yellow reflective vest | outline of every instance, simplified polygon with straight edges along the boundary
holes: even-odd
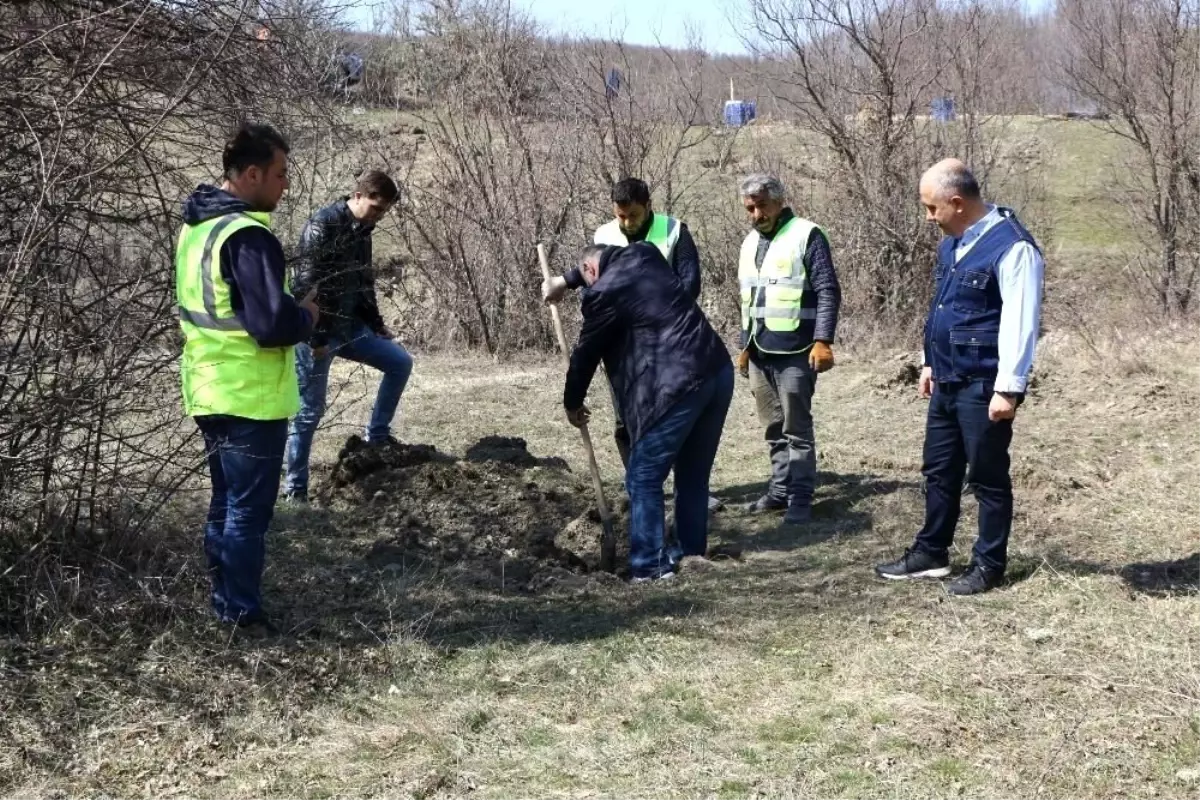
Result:
[[[680,235],[680,224],[678,220],[667,215],[655,213],[645,240],[659,249],[669,264]],[[598,228],[594,235],[594,244],[618,246],[626,246],[630,243],[620,228],[618,220],[614,219]]]
[[[809,221],[795,216],[787,221],[771,240],[760,268],[755,261],[762,235],[753,229],[741,245],[738,272],[741,295],[741,317],[744,340],[755,345],[760,352],[778,354],[800,353],[811,347],[816,317],[815,296],[804,291],[808,283],[805,258],[810,237],[821,228]]]
[[[175,260],[178,313],[185,340],[181,362],[182,393],[185,413],[191,416],[223,414],[264,421],[291,418],[299,409],[300,402],[293,347],[261,348],[242,326],[232,309],[230,287],[221,275],[220,254],[223,243],[236,232],[253,225],[269,229],[269,214],[253,212],[240,212],[209,219],[195,225],[184,225],[178,240]]]

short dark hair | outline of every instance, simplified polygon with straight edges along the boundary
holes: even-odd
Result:
[[[363,173],[356,182],[355,191],[363,194],[373,200],[378,199],[390,204],[395,202],[399,198],[400,192],[399,188],[395,181],[383,171],[372,169]]]
[[[580,262],[583,263],[595,256],[597,256],[605,251],[608,246],[601,244],[589,244],[583,248],[580,258]]]
[[[266,168],[274,159],[276,151],[282,151],[286,156],[290,151],[290,145],[282,135],[269,125],[243,122],[225,144],[223,154],[223,168],[225,177],[232,177],[242,172],[251,166]]]
[[[627,178],[619,181],[613,185],[611,192],[611,201],[617,205],[622,207],[634,204],[645,206],[649,205],[651,200],[650,190],[645,182],[636,178]]]

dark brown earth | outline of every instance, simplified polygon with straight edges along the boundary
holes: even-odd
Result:
[[[461,460],[422,443],[369,446],[355,435],[343,446],[331,476],[327,506],[343,514],[345,523],[355,529],[382,532],[366,553],[367,564],[378,569],[439,568],[476,586],[531,593],[558,586],[581,586],[593,580],[610,580],[614,577],[598,572],[601,527],[591,486],[584,477],[575,475],[560,457],[535,457],[521,438],[488,436],[468,448]],[[625,541],[624,531],[618,530],[618,543]]]

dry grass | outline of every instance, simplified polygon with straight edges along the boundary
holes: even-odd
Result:
[[[908,387],[886,387],[887,368],[852,359],[821,380],[817,402],[821,479],[813,526],[794,532],[729,511],[717,515],[716,538],[746,545],[746,560],[692,570],[670,587],[603,586],[532,597],[479,592],[427,570],[375,573],[361,559],[381,531],[343,529],[327,512],[281,513],[272,537],[269,595],[295,633],[272,645],[230,641],[206,622],[195,542],[172,539],[177,580],[156,597],[126,603],[170,610],[136,630],[110,628],[131,610],[99,609],[70,621],[43,642],[5,644],[5,725],[0,764],[15,794],[106,792],[120,795],[509,797],[990,796],[1194,797],[1200,760],[1200,698],[1195,471],[1200,443],[1194,420],[1199,352],[1194,341],[1157,342],[1135,381],[1072,337],[1055,335],[1044,342],[1037,392],[1022,414],[1014,447],[1018,508],[1010,586],[981,598],[951,601],[935,583],[900,587],[875,581],[869,566],[905,546],[919,521],[918,465],[923,407]],[[549,358],[499,366],[476,358],[419,358],[403,413],[403,436],[455,452],[490,432],[525,435],[535,455],[558,453],[582,468],[579,440],[557,411],[559,370]],[[756,491],[767,467],[745,385],[741,384],[718,462],[715,485],[731,501]],[[320,461],[366,413],[365,384],[348,368],[339,424],[321,437]],[[607,475],[618,476],[604,402],[598,402],[596,426]],[[1188,559],[1174,586],[1129,566]],[[972,540],[969,512],[957,558],[964,562]],[[143,574],[128,581],[149,591],[154,581]]]
[[[814,523],[798,532],[730,510],[717,514],[714,538],[744,545],[746,559],[687,570],[671,587],[597,585],[530,596],[482,590],[424,564],[375,571],[363,557],[387,529],[350,528],[335,511],[279,512],[269,545],[268,600],[287,622],[289,636],[269,644],[235,640],[208,620],[197,524],[203,485],[181,500],[153,535],[125,542],[79,542],[45,549],[63,555],[42,563],[28,605],[43,622],[35,635],[0,640],[0,794],[32,797],[103,793],[111,796],[710,797],[1195,797],[1200,790],[1200,431],[1194,415],[1200,389],[1200,349],[1194,321],[1150,334],[1115,271],[1126,246],[1107,220],[1103,173],[1076,163],[1092,134],[1078,122],[1029,125],[1053,147],[1056,167],[1048,177],[1058,225],[1050,258],[1047,319],[1032,397],[1019,418],[1013,451],[1017,504],[1010,585],[980,598],[951,601],[936,583],[896,587],[873,579],[871,565],[907,546],[923,512],[918,485],[924,403],[895,379],[903,364],[884,352],[840,348],[838,368],[820,380],[816,402],[820,477]],[[473,357],[419,355],[401,415],[401,437],[457,453],[487,434],[523,435],[534,455],[560,454],[582,472],[583,449],[560,413],[561,372],[557,356],[519,358],[504,364]],[[754,496],[766,475],[766,457],[746,386],[740,382],[714,476],[714,489],[731,501]],[[339,362],[340,387],[314,457],[328,467],[343,439],[365,422],[375,378]],[[605,392],[597,392],[595,430],[603,471],[615,483],[620,475]],[[973,540],[974,510],[968,499],[955,559],[964,564]]]

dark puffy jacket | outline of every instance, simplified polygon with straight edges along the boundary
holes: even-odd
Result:
[[[572,354],[564,392],[564,406],[570,411],[582,405],[598,364],[603,361],[633,445],[673,406],[731,361],[727,350],[701,310],[657,248],[644,242],[621,247],[607,247],[600,257],[600,278],[582,294],[583,323],[578,342]]]
[[[312,346],[324,346],[330,337],[348,338],[355,327],[362,324],[376,334],[385,327],[376,299],[371,236],[375,226],[356,220],[347,204],[348,197],[320,209],[308,220],[301,232],[299,265],[294,283],[295,296],[303,297],[313,286],[317,287],[317,303],[321,313],[317,328],[311,340]]]
[[[701,292],[701,269],[698,251],[693,238],[686,224],[680,222],[680,233],[670,260],[670,266],[679,278],[685,289],[693,299],[698,299]],[[569,288],[580,289],[586,285],[579,268],[575,267],[563,275]],[[645,241],[654,221],[654,214],[650,214],[639,231],[633,235],[626,234],[627,240],[632,243]]]

